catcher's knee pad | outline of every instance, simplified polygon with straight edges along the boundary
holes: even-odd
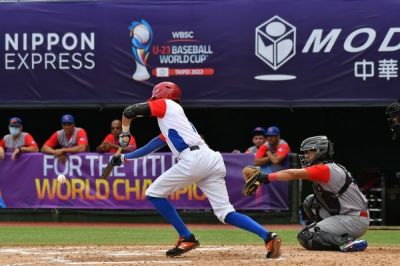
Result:
[[[308,242],[312,241],[314,234],[314,232],[311,232],[306,230],[302,230],[297,236],[297,238],[300,244],[305,248],[311,250],[312,244]]]
[[[351,240],[347,235],[340,236],[328,232],[322,231],[317,226],[307,230],[303,230],[299,233],[297,237],[300,244],[305,248],[309,250],[317,250],[336,251],[340,250],[340,246],[347,242]]]

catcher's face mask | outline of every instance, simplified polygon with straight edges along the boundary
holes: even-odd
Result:
[[[319,152],[318,150],[312,149],[314,150],[310,150],[302,151],[302,154],[299,155],[300,162],[302,167],[304,168],[310,166],[314,161],[316,157],[316,156]]]
[[[301,143],[300,148],[300,154],[299,156],[300,162],[303,168],[312,165],[331,159],[334,153],[333,148],[333,143],[330,142],[326,136],[313,136],[315,137],[310,137],[306,139]]]

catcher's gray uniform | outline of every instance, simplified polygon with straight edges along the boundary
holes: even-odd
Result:
[[[340,244],[349,240],[358,238],[364,234],[368,228],[369,224],[369,215],[368,211],[367,200],[358,187],[353,181],[349,173],[344,167],[332,162],[316,165],[305,168],[314,183],[314,199],[305,204],[305,208],[312,208],[306,211],[306,213],[312,213],[322,220],[305,228],[298,236],[301,244],[305,244],[305,247],[311,249],[329,249],[334,250],[338,249]],[[319,243],[315,243],[314,247],[309,247],[309,238],[312,234],[314,238],[317,231],[322,241],[332,245],[328,248],[325,246],[320,248]],[[308,241],[302,241],[302,237],[308,238]],[[327,235],[328,239],[323,240]]]

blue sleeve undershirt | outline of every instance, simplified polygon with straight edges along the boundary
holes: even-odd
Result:
[[[123,160],[139,158],[140,157],[142,157],[154,152],[167,145],[167,143],[159,136],[157,136],[150,141],[144,146],[135,150],[132,152],[122,155],[123,156]]]

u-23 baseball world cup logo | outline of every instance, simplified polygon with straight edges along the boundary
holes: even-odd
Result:
[[[150,78],[150,75],[146,67],[147,62],[153,40],[153,32],[151,27],[147,21],[143,19],[139,21],[133,21],[129,27],[130,34],[132,47],[132,52],[134,56],[136,64],[136,69],[132,77],[135,80],[140,81],[144,81]]]
[[[295,27],[283,19],[276,15],[256,28],[255,45],[255,55],[258,57],[275,71],[283,65],[296,54],[296,27]],[[265,75],[261,75],[255,76],[255,79],[262,80],[270,80],[274,81],[295,79],[296,76],[284,74],[269,74]]]

